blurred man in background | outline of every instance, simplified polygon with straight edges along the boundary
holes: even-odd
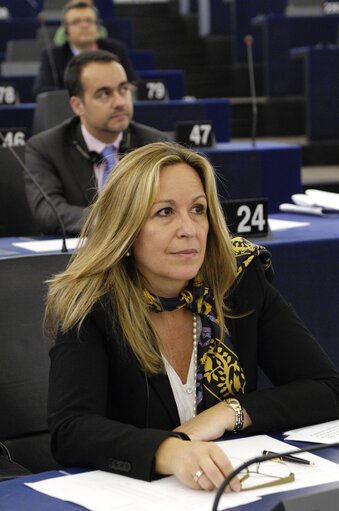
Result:
[[[85,51],[103,49],[111,52],[117,55],[126,72],[129,82],[136,81],[138,77],[128,56],[127,48],[124,43],[116,39],[103,39],[99,37],[99,22],[96,8],[85,1],[77,1],[73,0],[66,4],[63,10],[63,26],[68,39],[64,44],[47,49],[42,53],[40,69],[33,86],[33,92],[34,96],[42,92],[66,88],[63,77],[66,66],[73,56]]]

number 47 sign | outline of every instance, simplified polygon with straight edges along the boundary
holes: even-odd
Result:
[[[175,136],[175,140],[180,143],[190,147],[197,148],[204,148],[213,147],[215,144],[215,140],[212,123],[211,121],[186,121],[182,122],[178,122],[176,125]]]

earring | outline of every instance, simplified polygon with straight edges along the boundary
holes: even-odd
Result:
[[[126,253],[126,257],[130,257],[131,256],[131,252],[129,249]]]

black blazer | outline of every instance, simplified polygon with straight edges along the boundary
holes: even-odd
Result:
[[[86,318],[80,333],[80,342],[75,330],[59,335],[50,353],[51,361],[49,396],[49,424],[52,436],[52,450],[59,463],[70,466],[84,466],[119,473],[146,480],[154,478],[154,455],[162,440],[172,434],[171,430],[179,425],[179,417],[169,381],[166,375],[149,376],[140,368],[119,327],[112,325],[112,315],[99,304]],[[293,428],[339,418],[339,374],[332,363],[292,309],[266,279],[260,260],[256,258],[251,262],[231,295],[231,304],[234,312],[254,311],[244,317],[226,320],[233,343],[246,377],[246,392],[237,396],[254,423],[249,432],[262,433]],[[272,381],[272,388],[257,390],[258,369],[259,365]],[[204,409],[216,404],[215,398],[205,392]]]
[[[75,117],[65,121],[61,124],[31,137],[26,144],[25,158],[26,164],[34,176],[53,202],[65,226],[66,234],[79,234],[88,213],[86,207],[94,200],[97,190],[96,181],[92,166],[97,159],[90,155],[82,135],[79,117]],[[32,211],[34,219],[42,232],[46,234],[54,234],[60,232],[60,227],[55,215],[48,204],[44,199],[31,178],[25,177],[27,199]],[[168,140],[165,134],[148,126],[131,121],[128,128],[124,133],[120,148],[120,153],[154,142]]]
[[[60,46],[56,46],[51,49],[52,55],[56,70],[56,75],[54,78],[50,58],[47,50],[42,51],[41,62],[39,72],[34,82],[33,89],[34,98],[38,93],[65,88],[63,76],[66,66],[73,56],[71,49],[67,42]],[[99,48],[109,51],[116,54],[125,70],[129,81],[134,81],[138,79],[138,76],[129,58],[126,46],[120,41],[116,39],[98,39],[97,43]]]

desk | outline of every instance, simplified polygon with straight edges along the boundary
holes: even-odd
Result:
[[[264,197],[268,197],[268,213],[278,213],[281,202],[289,202],[292,194],[301,192],[301,147],[294,145],[266,142],[258,142],[254,148],[249,142],[238,142],[236,143],[218,143],[215,148],[203,150],[216,170],[220,179],[218,183],[218,191],[221,198],[225,200],[230,199]]]
[[[42,10],[43,6],[43,0],[37,0],[33,3],[27,2],[15,2],[12,0],[1,0],[1,6],[7,7],[9,10],[12,18],[33,17],[35,18],[40,11]]]
[[[170,99],[181,99],[185,94],[185,78],[183,70],[162,70],[146,69],[138,67],[137,71],[140,79],[152,81],[163,80],[167,88]],[[7,84],[14,84],[19,94],[21,103],[31,103],[34,99],[32,93],[32,91],[35,75],[0,75],[0,83]],[[146,56],[144,52],[142,56]],[[151,57],[154,61],[154,56]],[[138,64],[141,64],[140,60]]]
[[[150,70],[154,69],[155,65],[154,60],[154,54],[153,50],[133,50],[129,49],[128,51],[128,55],[131,60],[132,63],[137,71],[140,69],[145,69]]]
[[[43,473],[10,480],[0,483],[0,505],[1,511],[75,511],[83,508],[71,503],[59,500],[33,490],[24,485],[25,482],[34,482],[55,477],[64,477],[57,470]],[[269,511],[284,498],[299,495],[304,495],[309,494],[315,491],[320,487],[314,488],[306,488],[299,490],[277,493],[265,496],[259,501],[242,506],[231,508],[235,511]],[[326,448],[324,450],[316,453],[339,464],[339,450]],[[325,488],[338,487],[337,482],[332,484],[324,485],[320,488]]]
[[[263,48],[263,53],[265,73],[266,96],[297,95],[304,94],[304,86],[301,62],[291,60],[289,53],[290,49],[307,45],[315,45],[321,42],[336,43],[339,16],[319,16],[297,17],[286,17],[282,15],[269,15],[257,17],[253,21],[253,26],[262,32],[261,37]]]
[[[230,104],[228,99],[200,99],[192,101],[178,100],[172,100],[160,102],[152,101],[141,101],[134,104],[134,121],[142,123],[151,126],[162,131],[174,131],[176,122],[181,121],[202,121],[200,120],[212,121],[215,135],[217,142],[227,142],[230,138]],[[0,106],[0,127],[26,127],[28,137],[32,132],[32,127],[35,108],[35,103],[29,103],[12,106]],[[68,109],[65,115],[65,109],[60,108],[57,113],[53,111],[53,117],[51,117],[51,112],[45,108],[41,120],[39,124],[40,130],[47,129],[61,122],[70,115]],[[62,101],[68,102],[66,96]]]
[[[339,278],[338,265],[339,243],[339,218],[330,219],[299,215],[279,214],[269,215],[273,219],[281,219],[299,222],[308,222],[309,226],[300,228],[275,231],[273,240],[262,238],[254,238],[252,242],[264,244],[271,253],[275,272],[274,284],[288,301],[292,303],[298,313],[329,355],[339,370],[339,352],[338,348],[339,330],[338,314],[339,294]],[[18,241],[18,238],[0,238],[0,271],[2,258],[32,255],[32,252],[14,247],[13,242]]]
[[[251,24],[251,19],[255,17],[259,14],[271,14],[269,13],[283,14],[284,11],[287,4],[287,0],[233,0],[231,3],[231,31],[233,38],[233,57],[236,62],[247,62],[247,50],[244,41],[244,37],[248,34],[252,34],[254,37],[253,52],[253,58],[255,61],[259,61],[263,60],[263,56],[262,45],[260,44],[260,40],[256,35],[256,31]]]
[[[40,25],[37,17],[29,17],[23,18],[18,18],[4,20],[0,20],[0,52],[5,52],[6,44],[8,40],[13,39],[34,38],[36,34],[36,31]],[[22,4],[26,4],[26,2],[19,2]],[[11,1],[11,5],[15,2]],[[0,5],[4,5],[2,1]]]
[[[292,49],[289,53],[293,60],[301,60],[303,67],[304,85],[306,105],[306,133],[309,140],[334,139],[339,138],[339,48],[335,46],[321,47],[312,46]]]
[[[275,272],[274,284],[280,291],[287,301],[291,302],[301,318],[323,347],[339,370],[339,352],[338,348],[339,330],[338,314],[339,310],[339,276],[338,265],[339,243],[339,218],[323,218],[304,215],[279,214],[270,215],[271,219],[282,219],[300,222],[307,222],[311,225],[300,228],[274,231],[274,240],[254,239],[254,241],[265,245],[272,255],[273,265]]]

